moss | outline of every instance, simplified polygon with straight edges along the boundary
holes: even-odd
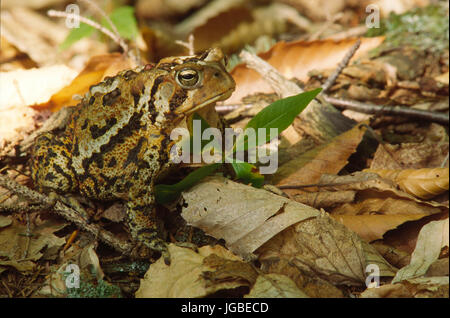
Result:
[[[443,4],[439,4],[421,8],[417,8],[402,14],[391,13],[389,17],[380,21],[380,28],[373,28],[368,30],[366,37],[385,35],[386,39],[382,46],[384,50],[396,47],[407,46],[423,50],[429,50],[433,52],[441,52],[449,48],[449,25],[448,8]]]

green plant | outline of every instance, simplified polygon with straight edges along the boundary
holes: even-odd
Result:
[[[108,16],[111,21],[114,25],[118,32],[121,37],[127,39],[131,40],[135,39],[138,34],[138,30],[137,23],[136,19],[134,15],[134,8],[130,6],[122,6],[112,11]],[[89,36],[95,31],[99,32],[92,26],[84,23],[80,20],[80,27],[72,29],[64,41],[60,45],[60,49],[64,50],[68,48],[73,44],[83,38]],[[101,26],[111,31],[113,31],[110,25],[104,17],[101,22]]]
[[[291,125],[297,115],[303,111],[306,107],[320,92],[321,88],[313,90],[279,100],[266,107],[251,119],[244,128],[244,132],[238,136],[230,152],[222,154],[223,162],[230,163],[235,173],[237,178],[247,184],[251,184],[256,187],[262,187],[264,180],[264,176],[255,171],[256,165],[230,158],[237,151],[246,151],[250,150],[246,130],[251,129],[256,131],[263,127],[262,134],[256,134],[256,146],[260,146],[270,141],[270,128],[274,128],[278,129],[278,134]],[[155,186],[155,195],[157,202],[164,204],[176,199],[182,192],[195,184],[205,177],[213,173],[220,167],[220,163],[214,163],[197,169],[189,174],[181,181],[173,185],[159,184]]]

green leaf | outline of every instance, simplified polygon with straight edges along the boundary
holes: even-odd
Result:
[[[183,191],[191,187],[205,177],[211,174],[217,170],[221,165],[216,163],[216,164],[207,165],[195,170],[189,174],[181,181],[173,185],[159,184],[155,186],[155,197],[157,202],[161,204],[165,204],[170,202],[176,199],[181,193]]]
[[[109,16],[112,21],[116,27],[119,34],[124,38],[132,40],[136,38],[138,34],[138,30],[137,23],[136,19],[134,15],[134,8],[130,6],[123,6],[114,10]],[[109,29],[111,29],[109,23],[104,23],[107,21],[103,21],[103,25]]]
[[[68,48],[73,44],[83,38],[91,35],[94,30],[95,29],[91,26],[84,23],[80,23],[80,26],[77,28],[73,28],[68,35],[64,41],[59,46],[60,50],[64,50]]]
[[[246,184],[250,184],[255,187],[259,188],[263,185],[264,181],[264,176],[260,174],[257,172],[253,172],[256,168],[255,166],[249,163],[243,162],[239,162],[235,161],[231,163],[231,164],[236,174],[237,178],[241,180]]]
[[[245,130],[250,128],[254,129],[256,136],[256,147],[266,143],[270,140],[270,128],[278,128],[278,135],[284,130],[291,125],[297,115],[301,113],[306,107],[319,93],[322,89],[317,87],[317,89],[292,96],[276,101],[262,110],[247,123],[243,134],[239,135],[236,141],[234,149],[240,151],[247,150],[248,146],[247,137],[245,133]],[[263,136],[259,136],[258,132],[258,128],[265,128]]]

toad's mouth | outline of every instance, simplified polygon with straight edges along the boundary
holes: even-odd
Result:
[[[211,98],[200,104],[193,107],[185,112],[184,113],[185,115],[189,115],[198,110],[204,107],[212,104],[220,100],[224,100],[230,97],[234,90],[234,88],[232,88],[228,90]]]

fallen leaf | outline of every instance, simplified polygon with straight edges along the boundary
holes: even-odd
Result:
[[[393,283],[399,282],[404,280],[421,276],[425,274],[432,263],[438,259],[442,247],[449,246],[449,219],[437,221],[433,221],[424,226],[420,231],[415,249],[412,255],[410,264],[404,267],[398,271],[392,282]]]
[[[162,259],[160,259],[151,265],[141,282],[140,286],[135,295],[138,298],[195,298],[208,296],[218,291],[223,290],[232,289],[243,286],[252,286],[257,276],[256,271],[251,269],[251,266],[222,247],[217,245],[213,247],[207,246],[199,248],[198,253],[186,248],[178,247],[169,243],[169,250],[171,257],[171,262],[170,266],[166,265]]]
[[[267,273],[279,262],[283,260],[287,270],[300,270],[317,276],[335,285],[343,284],[350,285],[361,285],[365,284],[367,265],[374,264],[378,266],[381,276],[395,276],[396,269],[384,260],[375,249],[343,225],[324,214],[319,217],[304,220],[285,230],[270,240],[256,251],[262,265]]]
[[[65,243],[65,239],[57,237],[53,233],[63,228],[67,224],[51,220],[43,221],[38,226],[31,230],[32,237],[26,237],[27,227],[14,220],[11,225],[0,229],[0,255],[3,260],[0,260],[0,268],[6,266],[11,266],[20,271],[27,272],[31,271],[34,266],[34,261],[41,259],[44,255],[43,248],[54,250],[59,248]]]
[[[308,79],[308,72],[314,69],[319,69],[336,68],[346,54],[356,41],[356,39],[346,39],[341,41],[321,40],[309,42],[304,41],[284,42],[278,42],[268,51],[258,55],[263,59],[273,66],[283,75],[288,78],[295,78],[305,81]],[[243,97],[257,93],[273,93],[273,90],[267,82],[255,71],[248,68],[245,65],[239,64],[230,72],[236,82],[236,90],[227,101],[229,104],[239,103]],[[371,38],[362,38],[360,47],[353,58],[353,60],[363,55],[383,42],[384,37],[375,37]]]
[[[350,130],[334,138],[327,143],[314,148],[306,153],[300,155],[281,166],[271,180],[275,185],[292,185],[313,184],[318,183],[322,175],[326,173],[332,174],[336,174],[346,165],[351,154],[355,152],[366,130],[365,126],[359,124]],[[302,194],[303,191],[296,189],[284,189],[285,192],[291,195]]]
[[[289,226],[303,220],[319,215],[319,211],[310,207],[260,189],[237,183],[221,177],[211,177],[183,193],[184,207],[181,215],[190,225],[200,228],[208,234],[218,239],[224,239],[228,248],[239,256],[246,257],[275,235]]]
[[[394,181],[403,191],[422,199],[429,199],[448,190],[449,188],[449,168],[425,168],[421,169],[390,170],[386,169],[366,169],[362,171],[375,173],[384,178]]]
[[[446,142],[435,142],[413,143],[405,143],[393,145],[388,144],[380,145],[375,153],[371,164],[370,169],[417,169],[431,167],[439,167],[449,151],[449,144],[447,140]]]
[[[425,277],[406,280],[396,284],[388,284],[375,288],[371,288],[364,291],[360,296],[362,298],[449,298],[449,276],[444,277]]]
[[[308,298],[308,296],[298,288],[294,281],[288,277],[284,275],[276,274],[266,274],[264,275],[259,275],[254,285],[249,294],[245,295],[244,298]]]
[[[332,217],[356,233],[362,238],[368,242],[383,238],[383,235],[388,231],[396,228],[400,225],[408,221],[416,220],[426,216],[427,215],[421,214],[386,215],[336,215],[332,214],[331,217]]]
[[[398,189],[394,183],[390,180],[382,178],[375,173],[365,172],[357,172],[347,175],[339,176],[327,174],[323,174],[320,179],[321,184],[331,185],[322,187],[320,188],[324,190],[337,190],[341,191],[346,190],[355,190],[359,191],[357,198],[358,198],[359,202],[370,199],[383,199],[385,200],[389,198],[401,199],[407,201],[411,201],[424,206],[433,208],[435,209],[428,210],[429,214],[438,213],[442,211],[448,211],[448,206],[432,201],[425,201],[418,199],[411,195]],[[416,214],[420,214],[427,210],[420,210],[419,208],[409,212]],[[338,213],[337,211],[333,211],[333,213]],[[369,209],[366,213],[371,212]],[[391,210],[390,214],[394,214]]]

